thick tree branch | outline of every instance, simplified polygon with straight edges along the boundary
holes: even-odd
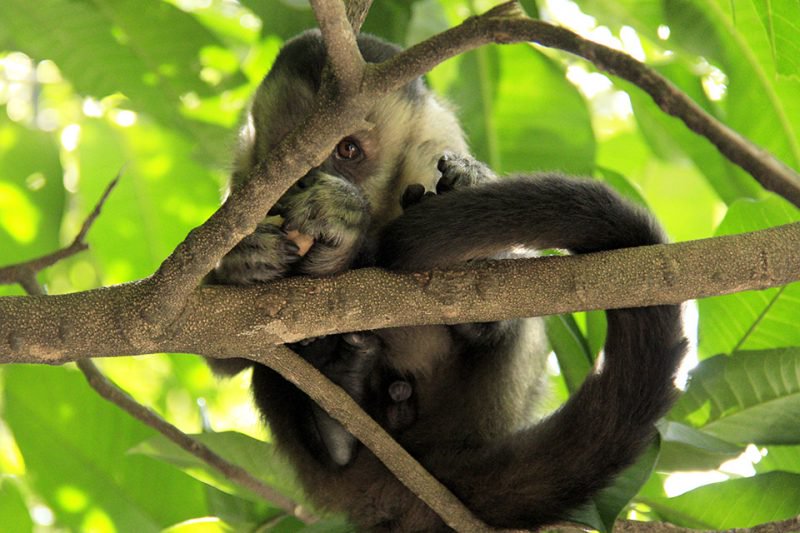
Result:
[[[371,269],[352,271],[328,279],[289,278],[259,287],[202,287],[186,297],[184,313],[163,328],[164,334],[154,336],[144,326],[138,310],[153,297],[142,282],[66,295],[0,298],[0,362],[60,363],[85,358],[87,354],[107,356],[161,352],[185,352],[226,357],[258,352],[264,345],[279,344],[331,333],[413,325],[501,320],[521,316],[536,316],[580,310],[630,307],[681,302],[690,299],[777,286],[800,280],[800,222],[756,232],[673,244],[619,250],[586,255],[486,262],[484,266],[468,265],[431,273],[407,274]]]

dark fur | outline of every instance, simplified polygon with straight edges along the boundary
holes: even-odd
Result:
[[[604,363],[557,412],[536,424],[534,410],[545,381],[544,364],[547,351],[539,319],[521,319],[496,323],[398,328],[316,339],[292,347],[343,388],[480,517],[494,526],[531,528],[561,519],[630,465],[652,440],[655,421],[666,412],[676,395],[673,378],[685,348],[678,306],[609,310]],[[422,270],[501,255],[518,244],[536,248],[564,248],[580,253],[663,242],[663,235],[649,216],[600,183],[549,175],[497,180],[489,169],[468,156],[456,122],[417,81],[376,105],[368,118],[377,125],[372,131],[353,134],[368,156],[346,164],[333,156],[281,200],[277,208],[291,225],[315,237],[315,247],[302,259],[280,228],[260,229],[264,236],[250,236],[223,260],[214,275],[217,282],[241,284],[297,274],[328,275],[356,264],[373,264],[400,270]],[[390,474],[381,463],[298,390],[267,367],[254,366],[253,389],[257,405],[268,421],[278,445],[291,459],[307,492],[320,506],[346,512],[362,530],[427,531],[447,529],[440,519]],[[287,44],[260,89],[253,106],[255,133],[242,149],[234,181],[300,119],[318,85],[324,52],[318,33],[308,33]],[[382,60],[397,50],[376,39],[362,36],[359,43],[368,60]],[[436,160],[446,151],[455,152],[440,162],[436,171]]]

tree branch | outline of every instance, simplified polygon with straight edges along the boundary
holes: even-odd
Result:
[[[783,285],[800,279],[800,222],[765,230],[710,239],[573,256],[494,261],[427,273],[394,273],[372,268],[346,272],[339,276],[318,279],[294,277],[255,287],[204,287],[194,290],[184,302],[184,312],[155,336],[146,328],[138,311],[152,296],[142,282],[66,295],[0,298],[0,362],[60,363],[85,358],[85,354],[108,356],[162,352],[186,352],[226,358],[259,351],[264,345],[280,344],[331,333],[415,325],[491,321],[523,316],[537,316],[575,311],[678,303],[690,299]]]
[[[346,0],[346,5],[347,19],[349,20],[354,33],[358,34],[368,13],[372,3],[372,0]]]
[[[91,386],[102,397],[115,404],[135,418],[158,431],[183,449],[202,460],[232,481],[242,486],[306,523],[314,523],[318,518],[298,504],[262,482],[237,465],[231,463],[211,450],[207,446],[186,434],[162,418],[155,412],[139,403],[132,397],[105,377],[89,358],[77,360],[77,365]],[[9,283],[19,282],[30,295],[44,296],[46,292],[36,279],[36,274],[60,260],[88,248],[84,238],[99,215],[110,194],[119,181],[121,172],[111,181],[87,218],[70,246],[56,252],[19,265],[14,265],[0,269],[0,281]]]
[[[77,362],[78,367],[84,374],[90,386],[102,397],[115,404],[141,422],[151,427],[185,450],[215,469],[227,478],[245,488],[305,523],[313,523],[319,519],[296,502],[261,481],[239,466],[228,461],[202,443],[186,434],[153,411],[139,403],[132,397],[105,377],[89,358]]]
[[[365,62],[359,51],[354,30],[346,14],[345,7],[341,2],[333,2],[322,0],[311,0],[311,4],[326,46],[329,65],[336,79],[338,88],[348,94],[355,94],[358,90],[363,76]]]
[[[153,334],[163,334],[157,327],[177,317],[187,296],[219,259],[254,228],[268,210],[295,180],[322,161],[336,141],[362,124],[370,102],[410,81],[451,56],[490,42],[505,43],[529,41],[571,52],[593,62],[601,69],[629,80],[649,93],[664,110],[680,118],[692,129],[706,136],[725,156],[752,174],[765,186],[800,206],[800,180],[796,172],[714,119],[657,73],[623,53],[589,41],[568,30],[526,18],[516,2],[508,2],[425,41],[378,65],[367,65],[362,89],[356,94],[319,94],[315,109],[304,123],[274,148],[263,162],[257,165],[244,185],[232,193],[220,209],[203,225],[193,230],[146,282],[152,295],[140,312]],[[327,34],[345,24],[343,9],[326,7],[329,3],[319,1],[320,15],[328,26]]]
[[[111,181],[93,210],[85,220],[80,230],[70,245],[50,254],[21,263],[0,268],[0,285],[20,283],[30,294],[41,294],[41,288],[36,280],[36,274],[62,260],[88,249],[88,245],[85,241],[85,237],[92,225],[99,215],[104,204],[110,194],[117,184],[122,174],[122,169],[112,181]]]
[[[479,532],[492,530],[475,517],[454,495],[421,465],[376,422],[342,389],[329,380],[307,361],[284,346],[274,346],[271,350],[256,352],[252,358],[278,372],[282,377],[296,386],[310,397],[363,444],[408,488],[421,499],[451,527],[457,531]]]

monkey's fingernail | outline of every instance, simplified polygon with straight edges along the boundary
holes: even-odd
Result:
[[[392,400],[397,403],[405,401],[411,397],[413,390],[411,384],[406,381],[399,380],[390,384],[388,392]]]

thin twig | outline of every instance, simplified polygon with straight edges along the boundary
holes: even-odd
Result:
[[[213,468],[230,480],[246,488],[255,494],[305,523],[312,523],[318,520],[310,511],[266,484],[239,466],[227,460],[202,443],[186,434],[150,409],[139,403],[126,392],[105,377],[89,358],[76,363],[85,376],[91,387],[102,397],[115,404],[138,420],[154,429],[177,445]]]
[[[0,268],[0,285],[20,283],[27,290],[34,287],[36,274],[60,261],[90,248],[85,241],[86,235],[94,222],[100,214],[102,208],[110,194],[119,181],[122,170],[116,176],[109,184],[100,199],[82,225],[80,230],[70,245],[55,252],[21,263]],[[39,293],[28,290],[33,294]]]
[[[136,419],[155,429],[183,449],[197,457],[222,474],[228,479],[242,486],[306,523],[314,523],[318,518],[300,505],[259,480],[237,465],[229,462],[200,442],[184,433],[151,410],[139,403],[124,391],[105,377],[89,358],[75,362],[82,372],[90,385],[104,398],[117,405]],[[1,269],[0,273],[12,273],[18,277],[9,281],[19,283],[30,295],[45,295],[46,291],[36,279],[36,274],[41,270],[68,256],[88,247],[84,241],[88,232],[99,215],[110,194],[119,181],[122,170],[107,187],[91,213],[86,218],[79,232],[70,246],[61,251],[24,263],[24,268],[14,265]]]
[[[346,0],[346,7],[347,17],[355,34],[358,34],[369,11],[372,1],[373,0]]]

